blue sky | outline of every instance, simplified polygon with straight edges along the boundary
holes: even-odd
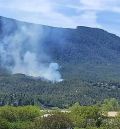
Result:
[[[96,27],[104,29],[108,31],[116,34],[120,36],[120,0],[0,0],[0,15],[3,16],[29,22],[36,23],[53,26],[62,27],[67,27],[74,28],[77,26],[83,26]]]

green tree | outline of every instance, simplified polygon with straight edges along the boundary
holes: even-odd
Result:
[[[120,106],[118,102],[115,98],[111,98],[113,99],[105,99],[101,107],[102,107],[102,111],[105,112],[112,111],[116,111],[120,110]]]
[[[101,117],[102,117],[101,115],[100,108],[96,106],[81,106],[77,104],[79,103],[76,103],[71,109],[70,107],[71,113],[70,111],[70,116],[74,123],[74,124],[76,127],[85,128],[88,126],[94,126],[92,127],[96,126],[99,127],[101,124]]]

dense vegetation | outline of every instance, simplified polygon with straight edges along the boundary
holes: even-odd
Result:
[[[78,80],[66,80],[62,82],[58,83],[54,83],[43,81],[40,79],[36,79],[22,75],[9,75],[7,76],[0,76],[0,105],[2,106],[7,104],[8,105],[20,105],[18,106],[27,105],[32,105],[51,106],[61,107],[61,108],[70,106],[76,102],[78,102],[82,105],[90,105],[95,104],[98,102],[102,102],[104,99],[109,98],[115,98],[120,101],[120,83],[112,82],[94,82]]]
[[[108,99],[110,100],[105,100],[101,105],[85,106],[80,106],[79,103],[74,104],[73,106],[68,109],[60,110],[62,109],[51,109],[51,110],[39,108],[40,107],[32,106],[16,107],[8,106],[0,107],[0,129],[119,129],[120,125],[120,115],[119,115],[120,110],[120,106],[116,100],[117,99]],[[119,114],[117,116],[110,117],[106,114],[110,111],[115,111]]]

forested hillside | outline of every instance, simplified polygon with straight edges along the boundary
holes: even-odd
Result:
[[[0,46],[4,45],[4,49],[12,50],[7,53],[14,53],[15,49],[10,49],[7,45],[18,41],[18,37],[13,40],[9,39],[22,27],[27,30],[27,33],[22,33],[21,31],[21,36],[19,40],[23,43],[22,47],[20,50],[21,56],[20,54],[22,60],[25,52],[32,49],[34,42],[31,46],[31,42],[28,36],[28,32],[33,34],[35,38],[37,34],[37,41],[35,40],[33,41],[37,42],[37,58],[38,62],[42,62],[46,65],[52,61],[58,63],[60,67],[59,71],[63,80],[62,82],[51,82],[46,80],[42,78],[36,78],[22,74],[12,74],[8,67],[13,66],[15,62],[12,60],[19,55],[15,55],[13,59],[9,56],[6,58],[10,60],[6,60],[2,61],[4,52],[0,52],[0,89],[0,105],[6,105],[4,104],[15,105],[23,105],[36,104],[40,105],[51,106],[65,107],[79,101],[83,105],[89,105],[94,104],[100,102],[106,98],[115,98],[120,100],[120,57],[120,38],[117,36],[100,29],[95,28],[81,27],[77,27],[76,29],[62,28],[58,28],[22,22],[11,19],[0,17]],[[31,57],[28,61],[32,62]],[[0,51],[2,51],[1,47]],[[4,58],[7,56],[5,55]]]

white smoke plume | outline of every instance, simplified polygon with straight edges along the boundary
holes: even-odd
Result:
[[[1,64],[7,68],[7,69],[11,70],[13,74],[18,73],[20,73],[25,74],[30,76],[43,78],[50,81],[54,82],[58,82],[62,81],[60,72],[59,71],[59,66],[58,64],[53,62],[51,58],[45,53],[42,47],[42,29],[35,27],[33,28],[32,26],[20,25],[17,24],[17,31],[15,31],[15,33],[8,35],[5,36],[0,44],[0,50]],[[3,19],[3,25],[7,25],[7,27],[11,28],[11,25],[8,25]],[[49,64],[48,62],[46,63],[47,60],[49,60]],[[39,51],[39,55],[38,53]]]

